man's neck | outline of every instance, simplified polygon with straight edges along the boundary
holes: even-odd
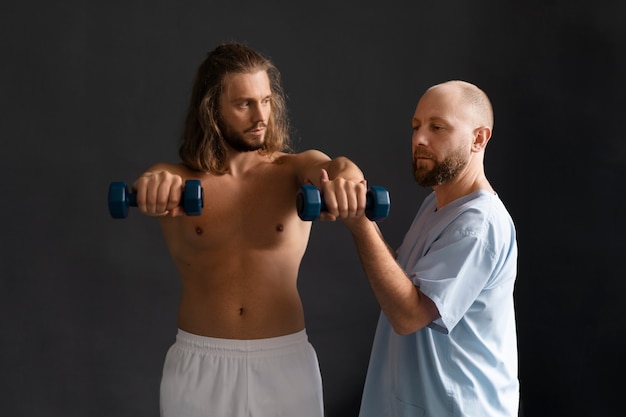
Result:
[[[462,175],[444,184],[433,187],[437,200],[437,208],[438,210],[450,203],[464,196],[481,189],[492,193],[496,192],[494,190],[485,176],[484,173],[481,172],[475,176]]]

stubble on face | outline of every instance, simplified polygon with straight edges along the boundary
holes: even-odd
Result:
[[[424,187],[430,187],[442,185],[456,178],[469,162],[465,150],[459,147],[449,155],[441,161],[437,160],[434,156],[418,149],[414,154],[412,162],[414,176],[417,183]],[[426,162],[418,162],[418,156],[428,158],[434,165],[431,169],[427,168]]]
[[[219,100],[219,111],[217,117],[217,123],[224,141],[229,147],[238,152],[250,152],[264,149],[266,145],[265,141],[267,132],[269,113],[264,110],[260,110],[260,114],[254,116],[256,120],[251,119],[253,114],[235,110],[235,107],[248,103],[252,106],[264,106],[271,95],[270,83],[267,72],[260,70],[253,73],[238,73],[226,75],[223,81],[223,90]]]
[[[257,141],[246,141],[245,134],[249,131],[256,129],[254,128],[262,127],[266,128],[266,124],[261,123],[248,129],[242,133],[236,132],[231,128],[222,122],[219,122],[220,128],[223,133],[223,137],[226,143],[234,150],[238,152],[253,152],[264,148],[265,142],[264,138],[265,134]]]

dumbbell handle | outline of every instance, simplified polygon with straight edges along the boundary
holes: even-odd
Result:
[[[137,201],[137,193],[133,192],[129,192],[127,195],[128,201],[128,205],[132,207],[136,207],[138,206]],[[181,201],[179,205],[182,205],[182,201]]]
[[[128,186],[123,182],[112,182],[109,187],[108,202],[109,212],[113,218],[127,218],[128,207],[137,207],[137,194],[128,190]],[[203,191],[200,180],[191,179],[185,181],[185,186],[180,204],[183,207],[186,214],[192,216],[200,215],[203,207]]]
[[[305,221],[309,221],[317,219],[321,211],[326,211],[326,206],[324,201],[321,197],[319,190],[314,186],[310,184],[306,184],[301,186],[297,194],[296,204],[299,217]],[[367,218],[373,221],[377,221],[385,219],[389,215],[390,205],[390,200],[388,191],[384,187],[378,186],[371,186],[366,193],[366,207],[365,214]]]

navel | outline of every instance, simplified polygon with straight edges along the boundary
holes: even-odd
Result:
[[[284,228],[283,224],[278,224],[276,227],[276,231],[279,232],[283,232]]]
[[[203,231],[203,229],[202,228],[198,226],[199,227],[196,227],[195,231],[197,235],[202,235]]]

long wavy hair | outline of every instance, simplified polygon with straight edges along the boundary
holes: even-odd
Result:
[[[193,170],[220,175],[227,171],[224,165],[227,152],[227,146],[218,122],[220,118],[219,111],[219,102],[223,89],[223,80],[227,74],[253,73],[262,70],[267,72],[272,93],[270,117],[268,121],[264,145],[260,152],[268,154],[280,151],[292,152],[289,134],[289,122],[287,113],[285,96],[281,83],[280,73],[271,60],[242,43],[225,43],[212,50],[198,69],[196,74],[179,149],[179,156],[184,165]]]

